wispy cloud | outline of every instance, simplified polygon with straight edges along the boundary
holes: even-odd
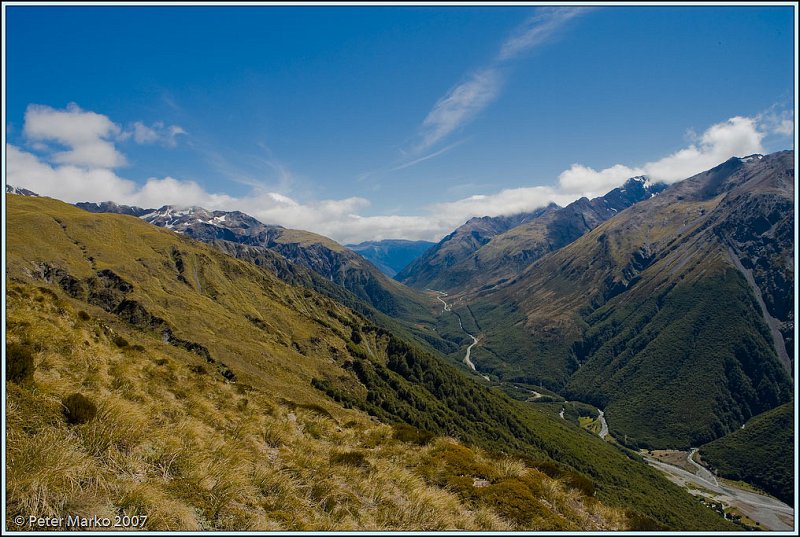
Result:
[[[570,20],[586,13],[592,9],[584,7],[551,7],[547,8],[540,8],[535,15],[529,18],[524,24],[519,27],[515,33],[504,42],[497,56],[497,61],[507,61],[515,58],[553,39],[560,28]]]
[[[405,163],[401,164],[390,169],[387,171],[396,171],[404,169],[433,158],[439,156],[464,143],[464,140],[460,140],[434,152]]]
[[[416,149],[417,153],[429,149],[442,139],[469,121],[495,99],[499,92],[503,81],[498,70],[494,68],[486,68],[474,73],[465,81],[455,86],[443,97],[436,103],[423,122],[420,128],[421,141]]]
[[[499,52],[490,63],[467,76],[466,80],[456,85],[437,101],[420,126],[416,145],[412,151],[416,154],[424,153],[455,131],[470,122],[499,96],[505,81],[508,62],[552,40],[560,29],[570,20],[587,12],[587,8],[554,7],[552,8],[541,8],[509,37],[502,44]]]
[[[166,126],[163,122],[159,121],[149,126],[139,120],[121,135],[122,140],[132,137],[137,144],[153,144],[158,143],[170,147],[177,147],[177,136],[184,135],[188,133],[181,127],[176,125]]]

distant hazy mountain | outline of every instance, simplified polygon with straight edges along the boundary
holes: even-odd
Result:
[[[395,239],[388,239],[379,241],[368,241],[357,244],[350,244],[346,246],[371,262],[389,277],[393,277],[401,270],[416,259],[436,243],[427,241],[415,241]]]
[[[477,367],[512,380],[539,383],[605,409],[612,435],[632,445],[663,447],[697,446],[734,430],[752,416],[788,401],[792,397],[794,264],[794,152],[787,151],[765,156],[733,158],[710,170],[670,186],[658,195],[641,201],[566,246],[544,256],[501,285],[463,297],[481,330],[482,342],[472,353]]]

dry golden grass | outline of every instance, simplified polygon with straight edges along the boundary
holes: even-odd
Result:
[[[149,309],[203,317],[203,323],[192,325],[217,359],[236,365],[243,381],[228,383],[212,365],[197,355],[163,342],[160,337],[131,327],[101,309],[74,299],[33,277],[21,257],[10,262],[6,337],[8,342],[29,345],[36,365],[31,383],[7,382],[7,522],[11,528],[14,516],[82,516],[147,515],[147,530],[506,530],[546,528],[549,521],[573,520],[572,528],[623,528],[626,520],[620,510],[607,508],[516,460],[495,456],[442,437],[422,446],[394,439],[394,429],[356,411],[341,408],[309,386],[309,379],[323,363],[278,346],[274,337],[254,338],[228,317],[237,304],[236,293],[269,294],[268,286],[241,291],[233,284],[226,291],[231,310],[220,309],[210,300],[193,302],[191,312],[179,293],[153,294]],[[276,309],[256,312],[272,325],[285,327],[298,342],[319,336],[323,349],[342,344],[296,312],[272,302]],[[147,230],[148,240],[128,245],[128,254],[140,257],[128,267],[130,279],[145,282],[159,275],[151,245],[176,240],[162,230]],[[511,484],[539,496],[546,505],[536,518],[512,517],[502,487]],[[98,408],[94,418],[85,423],[68,424],[61,402],[74,392],[86,397]],[[206,290],[219,266],[200,259],[200,251],[185,255],[188,267],[197,262]],[[32,218],[34,237],[62,233],[58,223],[38,214]],[[85,262],[80,247],[63,247],[55,260],[76,268]],[[103,268],[113,252],[92,252],[98,268]],[[242,341],[217,341],[215,330],[241,337]],[[91,231],[70,222],[68,229],[77,236]],[[453,453],[470,462],[468,467],[457,467]],[[19,243],[14,247],[23,253],[37,245]],[[490,487],[474,487],[475,477],[490,482]],[[92,275],[89,266],[75,277]]]
[[[526,527],[502,515],[495,504],[451,485],[462,477],[469,486],[478,477],[492,483],[537,478],[537,492],[556,517],[571,520],[575,528],[623,528],[626,522],[620,510],[610,509],[512,458],[493,456],[442,437],[422,446],[394,440],[392,429],[354,411],[345,425],[322,409],[275,400],[267,393],[222,382],[211,375],[192,372],[196,357],[173,347],[158,345],[105,319],[77,320],[76,304],[30,286],[17,286],[10,297],[9,340],[30,342],[35,350],[36,369],[31,387],[8,383],[8,516],[35,514],[43,516],[149,515],[148,529],[173,530],[223,529],[280,530],[512,530]],[[98,407],[97,416],[86,424],[68,425],[61,412],[61,398],[77,391],[89,397]],[[113,341],[119,334],[133,343],[121,350]],[[464,469],[452,466],[459,456],[469,463]],[[477,473],[457,476],[463,469]]]

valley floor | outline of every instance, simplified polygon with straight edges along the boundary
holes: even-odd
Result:
[[[753,492],[726,480],[717,480],[707,470],[690,459],[691,452],[670,450],[656,450],[652,452],[645,451],[641,452],[647,462],[664,473],[671,481],[686,488],[691,495],[703,497],[706,502],[721,504],[727,514],[736,514],[754,521],[755,527],[772,531],[792,531],[794,524],[794,508],[767,494]]]

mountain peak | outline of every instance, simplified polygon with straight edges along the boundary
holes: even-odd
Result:
[[[746,163],[751,162],[755,160],[760,160],[764,158],[762,154],[759,154],[755,153],[757,154],[753,154],[743,157],[736,157],[737,159],[743,163]]]
[[[13,194],[34,197],[39,197],[39,195],[27,189],[23,188],[17,187],[7,184],[5,190],[6,194]]]

